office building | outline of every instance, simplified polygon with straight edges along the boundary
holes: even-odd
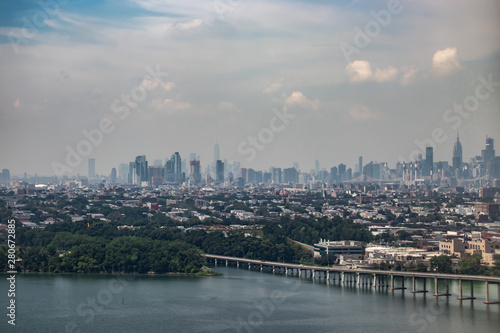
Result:
[[[89,160],[88,158],[88,178],[90,179],[95,178],[96,174],[95,171],[95,160],[94,158],[90,158]]]

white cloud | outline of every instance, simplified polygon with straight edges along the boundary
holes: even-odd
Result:
[[[373,79],[378,82],[382,82],[391,81],[397,78],[398,73],[398,69],[395,68],[391,66],[390,66],[385,69],[379,69],[377,68],[373,76]]]
[[[170,82],[164,83],[162,81],[161,86],[167,91],[169,91],[173,89],[176,85],[174,82]]]
[[[360,82],[369,80],[372,76],[373,74],[370,63],[367,61],[363,60],[359,60],[348,64],[346,67],[346,71],[351,82]]]
[[[371,110],[366,106],[364,105],[359,104],[354,106],[350,109],[349,114],[350,115],[352,119],[361,121],[363,120],[372,119],[377,117],[377,113]]]
[[[319,107],[319,100],[316,99],[312,101],[307,98],[303,93],[299,91],[295,91],[286,99],[285,104],[287,106],[292,106],[296,105],[315,110]]]
[[[283,85],[282,82],[275,82],[277,83],[273,83],[263,90],[263,93],[266,94],[273,94],[279,91]]]
[[[418,71],[418,70],[413,67],[407,67],[402,69],[403,75],[400,82],[401,82],[402,85],[407,85],[414,81],[417,75]]]
[[[457,54],[457,50],[454,46],[453,48],[445,48],[447,49],[437,51],[432,58],[433,70],[436,74],[441,75],[447,75],[460,69],[461,67]]]
[[[348,64],[346,67],[346,71],[350,81],[355,82],[373,81],[382,82],[391,81],[397,78],[398,73],[398,69],[394,67],[390,66],[384,69],[377,68],[374,73],[368,61],[364,60],[359,60]]]

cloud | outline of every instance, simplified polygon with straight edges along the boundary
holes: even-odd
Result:
[[[391,81],[397,78],[398,71],[399,70],[391,66],[390,66],[385,69],[379,69],[377,68],[373,76],[373,79],[378,82],[382,82]]]
[[[309,108],[315,110],[319,107],[319,100],[316,99],[312,101],[307,98],[303,93],[299,91],[295,91],[287,98],[285,102],[285,106],[301,106],[305,108]]]
[[[372,70],[371,65],[368,61],[364,60],[359,60],[348,64],[346,67],[346,71],[349,79],[352,82],[358,82],[371,81],[382,82],[391,81],[397,78],[398,74],[398,69],[394,67],[390,66],[384,69],[377,68],[374,73]]]
[[[361,121],[369,119],[377,118],[377,113],[371,110],[366,106],[364,105],[359,104],[354,106],[350,109],[349,114],[350,115],[352,119],[356,120]]]
[[[20,103],[19,99],[17,99],[14,104],[13,104],[15,108],[19,108]]]
[[[373,74],[370,63],[368,61],[360,60],[359,61],[355,61],[351,63],[346,66],[346,71],[351,82],[360,82],[369,80],[372,76]]]
[[[408,68],[403,68],[402,73],[403,71],[403,75],[400,82],[401,82],[402,85],[407,85],[414,81],[417,75],[418,71],[418,70],[412,67],[406,67]]]
[[[162,81],[161,86],[167,91],[169,91],[173,89],[176,85],[174,82],[170,82],[164,83]]]
[[[174,27],[180,30],[186,30],[190,29],[195,28],[203,24],[203,20],[198,18],[186,22],[178,23],[175,24]]]
[[[263,94],[273,94],[279,91],[283,85],[282,82],[275,82],[277,83],[273,83],[263,90]]]
[[[234,103],[226,101],[222,101],[217,104],[217,109],[218,111],[229,112],[235,111],[237,112],[241,112],[241,108],[240,110]]]
[[[151,107],[157,110],[168,110],[166,111],[178,110],[178,111],[190,109],[192,106],[190,103],[186,102],[177,102],[172,99],[154,99],[151,103]]]
[[[450,74],[460,69],[461,67],[457,54],[457,50],[454,46],[453,48],[445,48],[447,49],[437,51],[432,58],[433,70],[435,73],[442,76]]]

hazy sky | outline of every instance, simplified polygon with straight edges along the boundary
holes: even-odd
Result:
[[[15,175],[23,172],[53,175],[55,165],[71,174],[87,174],[87,157],[96,158],[96,173],[109,174],[111,168],[145,154],[150,162],[168,157],[178,150],[184,159],[193,152],[201,156],[202,166],[213,160],[213,146],[218,140],[222,159],[241,161],[242,166],[263,169],[273,166],[289,167],[296,161],[304,172],[314,167],[316,158],[325,169],[343,162],[352,169],[361,154],[368,161],[388,162],[392,168],[399,159],[407,160],[420,149],[415,140],[435,143],[434,160],[450,160],[458,129],[465,161],[481,152],[487,135],[494,138],[500,156],[500,83],[500,4],[499,0],[409,1],[292,1],[228,0],[182,1],[160,0],[99,1],[41,0],[48,4],[44,10],[37,0],[0,1],[0,169],[7,168]],[[82,161],[67,159],[68,149],[78,151]],[[85,137],[84,130],[94,134],[92,143]],[[256,138],[255,149],[249,136]]]

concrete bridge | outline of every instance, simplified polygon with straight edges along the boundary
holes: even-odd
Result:
[[[485,282],[485,304],[500,304],[500,277],[496,277],[469,275],[447,274],[425,272],[410,272],[379,270],[362,269],[338,266],[330,267],[285,263],[225,256],[208,254],[203,254],[208,260],[212,260],[215,264],[222,263],[228,266],[231,261],[239,268],[241,264],[246,266],[250,269],[257,269],[261,271],[265,270],[292,276],[319,278],[338,280],[342,283],[353,283],[357,285],[368,285],[377,288],[390,287],[390,290],[405,290],[405,278],[408,277],[412,279],[411,293],[427,293],[427,279],[434,279],[434,296],[452,296],[449,292],[449,280],[458,280],[459,286],[459,300],[472,300],[476,299],[474,295],[473,282]],[[497,301],[491,301],[489,294],[489,284],[498,284],[499,295]],[[470,295],[463,295],[463,283],[470,283]],[[416,287],[416,280],[421,280],[424,288],[419,290]],[[439,291],[440,281],[444,282],[445,291]],[[395,284],[399,281],[399,285]]]

